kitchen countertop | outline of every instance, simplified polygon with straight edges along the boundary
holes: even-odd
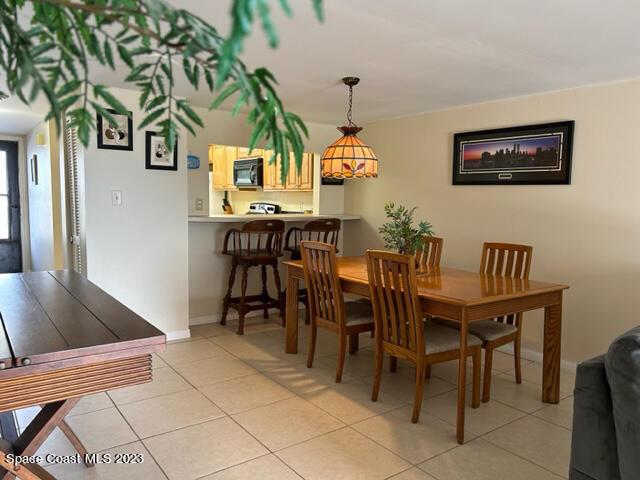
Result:
[[[347,214],[272,214],[268,215],[252,214],[214,214],[212,215],[193,215],[188,217],[189,223],[237,223],[266,218],[271,219],[279,219],[287,222],[299,222],[316,219],[327,218],[338,218],[343,221],[354,220],[360,220],[362,216]]]

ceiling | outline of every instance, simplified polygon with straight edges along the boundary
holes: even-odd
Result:
[[[46,101],[42,98],[38,99],[35,103],[30,106],[25,106],[15,95],[0,101],[0,133],[7,135],[21,135],[25,134],[31,130],[39,123],[40,123],[48,111]],[[0,91],[6,92],[6,87],[0,79]]]
[[[272,2],[282,43],[277,50],[270,50],[257,23],[242,56],[249,67],[267,66],[280,81],[279,91],[287,107],[309,121],[336,124],[344,122],[346,106],[346,89],[339,79],[349,74],[363,78],[354,93],[354,121],[361,123],[492,100],[630,78],[640,76],[640,37],[637,33],[637,24],[640,19],[640,2],[629,0],[538,0],[534,1],[486,0],[325,0],[325,23],[318,23],[312,11],[311,0],[289,0],[295,13],[291,20],[279,12],[276,1]],[[224,32],[228,30],[230,1],[170,0],[175,6],[188,9],[204,18]],[[178,93],[188,97],[196,105],[207,106],[211,100],[208,93],[191,91],[184,80],[178,82]],[[122,76],[97,66],[92,76],[111,86],[124,86]],[[8,123],[21,129],[22,120]],[[6,109],[8,101],[0,102],[0,112]],[[0,115],[0,131],[6,127]],[[27,123],[33,112],[25,112]]]
[[[346,108],[346,89],[338,80],[347,74],[363,78],[354,95],[354,121],[364,122],[431,111],[455,106],[640,76],[640,36],[636,33],[640,14],[640,2],[633,0],[538,0],[534,1],[486,0],[325,0],[325,21],[322,25],[314,18],[310,0],[290,0],[294,10],[293,19],[278,14],[277,27],[281,35],[281,44],[277,51],[270,50],[261,32],[252,36],[245,50],[244,59],[250,67],[268,66],[280,81],[280,92],[287,107],[311,121],[335,124],[343,121]],[[225,32],[227,28],[230,1],[170,0],[174,5],[192,10]],[[191,95],[195,102],[206,105],[209,98],[204,92]]]

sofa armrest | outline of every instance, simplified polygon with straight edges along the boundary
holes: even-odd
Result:
[[[606,372],[611,394],[616,431],[618,456],[620,464],[620,473],[623,480],[637,479],[640,473],[640,327],[636,327],[618,338],[611,344],[605,359]]]
[[[619,480],[620,476],[618,462],[616,433],[612,409],[611,396],[605,370],[604,356],[600,356],[578,364],[574,394],[573,426],[570,471],[569,476],[570,480]]]

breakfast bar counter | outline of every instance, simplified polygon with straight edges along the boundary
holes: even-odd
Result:
[[[225,235],[230,228],[238,228],[244,223],[255,220],[276,219],[286,221],[285,230],[295,226],[301,227],[309,221],[325,218],[339,218],[343,223],[359,221],[361,217],[357,215],[340,214],[221,214],[188,217],[189,252],[189,308],[190,324],[217,322],[220,318],[231,264],[229,257],[222,255]],[[258,292],[262,289],[257,278],[249,276],[248,292]],[[270,277],[268,281],[270,291],[274,291],[275,287]],[[342,236],[341,234],[338,248],[342,249]]]
[[[271,219],[278,219],[287,222],[302,222],[325,218],[337,218],[343,221],[356,220],[362,219],[360,215],[340,214],[271,214],[267,215],[245,214],[212,214],[207,216],[206,215],[198,216],[194,215],[189,217],[189,223],[234,223],[247,222],[253,220],[264,218],[266,216]]]

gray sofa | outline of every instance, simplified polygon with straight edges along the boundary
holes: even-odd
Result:
[[[569,479],[574,480],[640,480],[640,327],[636,327],[614,340],[606,354],[578,364],[575,389],[573,423],[573,435]]]

